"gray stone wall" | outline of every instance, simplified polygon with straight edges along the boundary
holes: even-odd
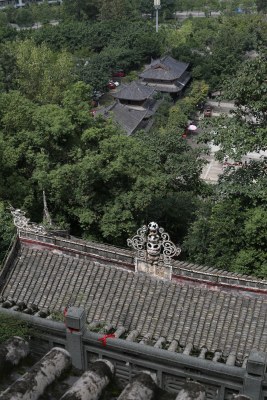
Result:
[[[21,318],[32,324],[36,329],[38,334],[32,338],[30,343],[32,351],[43,354],[54,346],[66,348],[72,355],[77,367],[86,371],[90,365],[99,358],[110,361],[115,365],[117,378],[126,385],[139,372],[145,370],[155,374],[160,387],[172,393],[177,393],[181,390],[188,379],[192,379],[204,385],[206,390],[206,398],[212,400],[231,400],[234,394],[244,394],[255,400],[265,400],[267,392],[266,353],[252,352],[249,357],[245,368],[237,367],[214,361],[208,361],[200,358],[135,343],[131,341],[108,336],[103,342],[103,335],[95,332],[85,332],[81,323],[81,330],[70,331],[63,323],[55,322],[10,310],[2,309],[0,312]]]

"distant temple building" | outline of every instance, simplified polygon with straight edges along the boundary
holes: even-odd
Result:
[[[130,135],[141,129],[149,129],[150,125],[152,122],[151,118],[154,114],[160,103],[154,98],[155,90],[154,88],[144,86],[137,81],[133,81],[128,85],[122,85],[120,89],[112,94],[116,101],[110,106],[103,108],[96,112],[96,115],[101,114],[107,117],[112,116],[114,121],[118,123],[126,134]]]
[[[111,93],[116,102],[107,107],[102,108],[93,112],[96,116],[100,114],[106,117],[112,116],[113,118],[127,135],[133,134],[138,130],[143,129],[147,131],[150,129],[153,123],[153,117],[160,103],[156,98],[157,92],[168,93],[175,98],[179,97],[191,79],[191,75],[188,71],[189,64],[178,61],[168,55],[160,59],[152,61],[150,65],[139,76],[139,80],[134,81],[127,85],[123,85],[119,90]]]
[[[152,97],[155,92],[155,88],[149,87],[144,86],[137,81],[132,81],[129,85],[125,85],[121,87],[119,91],[113,94],[113,97],[118,100],[121,104],[126,105],[134,109],[145,110],[152,108],[155,103]]]
[[[152,60],[150,65],[139,75],[142,84],[147,85],[154,88],[159,91],[163,92],[177,95],[181,93],[190,80],[191,76],[188,70],[189,64],[175,60],[175,59],[169,56],[166,56],[159,59]]]

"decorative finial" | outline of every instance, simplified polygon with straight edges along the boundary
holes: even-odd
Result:
[[[11,213],[13,217],[13,222],[16,227],[18,231],[22,230],[34,233],[45,234],[47,233],[44,227],[44,226],[34,223],[30,222],[30,219],[25,217],[25,212],[20,209],[16,209],[11,206],[9,208]]]
[[[170,265],[172,256],[173,257],[180,254],[181,250],[180,248],[176,247],[174,243],[170,241],[169,234],[165,232],[163,228],[159,227],[156,222],[150,222],[146,227],[146,225],[139,229],[138,230],[136,235],[132,238],[127,240],[127,245],[137,250],[137,258],[144,261],[149,264],[155,266],[159,266]]]
[[[43,221],[44,224],[49,226],[52,227],[52,221],[48,208],[47,204],[45,191],[43,190]]]

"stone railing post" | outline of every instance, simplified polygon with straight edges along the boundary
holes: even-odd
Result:
[[[67,349],[71,355],[72,361],[73,366],[78,369],[83,370],[85,369],[84,360],[83,348],[82,343],[82,337],[85,332],[85,327],[86,317],[84,308],[72,307],[68,307],[64,313],[65,317],[66,331],[67,345]]]
[[[253,400],[258,400],[262,398],[262,382],[263,382],[266,369],[267,359],[267,354],[263,352],[252,350],[248,358],[246,369],[246,373],[244,378],[243,389],[243,394],[249,397]]]

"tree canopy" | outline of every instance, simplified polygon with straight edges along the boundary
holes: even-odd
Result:
[[[242,156],[249,152],[267,150],[267,114],[266,110],[267,98],[267,84],[266,80],[267,68],[266,58],[265,54],[261,54],[253,60],[248,60],[242,64],[234,78],[234,86],[233,83],[233,77],[226,82],[224,96],[234,100],[235,104],[235,108],[232,112],[231,117],[224,115],[212,122],[212,129],[207,128],[207,132],[203,140],[213,141],[215,145],[220,145],[220,151],[218,155],[221,159],[226,156],[236,160],[240,160]]]
[[[266,159],[250,162],[238,169],[226,169],[216,186],[206,185],[199,179],[203,163],[200,150],[190,147],[182,137],[185,128],[195,115],[197,105],[206,100],[209,91],[221,90],[226,98],[235,100],[235,110],[230,117],[212,118],[210,125],[203,126],[203,141],[220,145],[219,160],[226,156],[239,160],[248,152],[266,149],[266,54],[264,47],[267,37],[267,26],[262,2],[257,1],[258,14],[251,0],[244,0],[240,10],[236,0],[227,1],[183,0],[176,1],[162,0],[159,32],[155,33],[153,1],[144,0],[118,0],[111,2],[107,0],[65,0],[62,6],[32,5],[19,10],[9,7],[0,13],[0,215],[2,223],[0,235],[0,257],[4,251],[13,231],[6,208],[9,203],[27,211],[31,219],[38,222],[42,219],[42,190],[46,191],[49,209],[57,225],[70,229],[72,234],[123,245],[127,236],[148,220],[154,220],[166,227],[175,241],[180,243],[186,251],[183,256],[195,262],[204,263],[233,271],[251,273],[267,277],[265,249],[266,243]],[[137,76],[150,60],[169,53],[178,60],[189,63],[193,79],[190,88],[184,92],[183,98],[175,102],[168,96],[163,96],[151,132],[139,132],[131,137],[125,136],[111,119],[95,118],[91,114],[93,91],[106,91],[108,81],[115,70],[124,69],[127,75],[124,82]],[[176,8],[183,10],[203,10],[207,18],[189,18],[182,22],[172,17]],[[43,28],[15,30],[8,23],[30,26],[35,22],[43,22]],[[218,18],[210,18],[211,10],[223,11]],[[58,25],[47,24],[52,19],[57,19]],[[248,58],[252,49],[256,58]]]
[[[217,266],[224,269],[247,274],[255,274],[260,277],[267,277],[267,259],[266,254],[267,236],[266,229],[267,207],[266,196],[267,174],[267,160],[264,154],[261,158],[246,161],[239,169],[227,168],[221,177],[215,191],[213,198],[206,199],[197,214],[197,218],[190,228],[184,245],[192,261]],[[224,95],[234,98],[236,107],[230,116],[225,115],[214,119],[207,124],[203,140],[219,145],[220,149],[216,156],[221,160],[226,156],[238,161],[249,152],[259,152],[267,149],[266,98],[266,58],[264,54],[259,54],[255,59],[246,61],[238,71],[235,78],[226,82]]]

